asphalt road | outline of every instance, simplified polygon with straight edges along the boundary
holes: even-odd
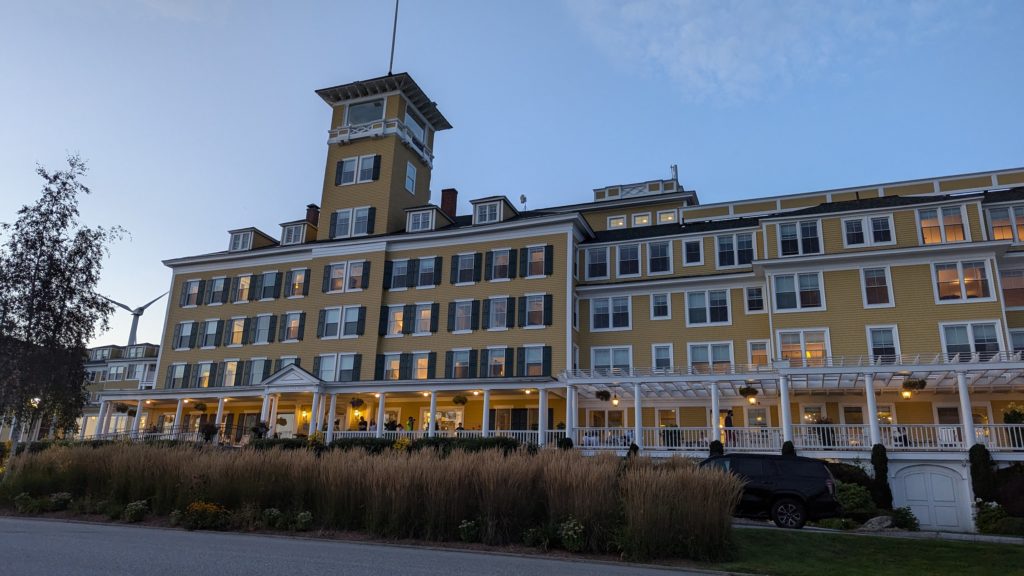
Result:
[[[251,576],[260,574],[430,576],[508,575],[585,576],[694,574],[698,573],[606,563],[580,562],[543,558],[374,544],[229,533],[199,532],[131,526],[77,523],[50,520],[0,517],[0,573],[5,576],[68,575],[82,576],[215,574],[219,576]]]

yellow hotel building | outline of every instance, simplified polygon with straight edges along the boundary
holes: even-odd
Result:
[[[567,435],[582,451],[624,450],[632,443],[649,455],[706,455],[711,440],[723,440],[726,451],[778,452],[787,440],[803,455],[867,462],[874,444],[887,446],[895,501],[913,506],[924,527],[970,527],[971,490],[965,461],[968,447],[984,442],[1000,463],[1024,458],[1022,426],[1003,422],[1008,404],[1024,401],[1024,250],[1024,168],[709,204],[671,178],[600,188],[580,204],[523,210],[505,196],[473,199],[471,214],[457,214],[457,191],[444,189],[439,206],[429,203],[435,134],[452,126],[408,74],[397,74],[316,91],[332,110],[322,196],[274,234],[248,227],[231,230],[224,250],[169,260],[171,291],[153,389],[103,390],[98,414],[89,417],[82,434],[179,434],[211,421],[221,427],[219,442],[244,444],[259,421],[282,438],[320,429],[326,436],[505,435],[546,446]],[[112,429],[114,405],[134,412]]]

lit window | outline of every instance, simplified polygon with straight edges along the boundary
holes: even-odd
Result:
[[[304,295],[308,275],[305,269],[293,270],[289,272],[289,278],[286,289],[286,296],[291,297],[300,296]]]
[[[383,379],[388,380],[398,380],[400,377],[400,373],[401,359],[400,354],[386,354],[384,357],[384,368]]]
[[[754,366],[765,366],[769,364],[768,351],[768,343],[765,341],[748,341],[750,356],[750,363]]]
[[[246,320],[243,318],[235,318],[230,320],[228,331],[228,345],[236,346],[244,344],[244,337]]]
[[[346,263],[336,263],[328,266],[326,271],[328,292],[342,292],[345,288]]]
[[[608,229],[617,229],[626,227],[626,220],[625,216],[617,216],[613,217],[608,217],[607,223]]]
[[[235,282],[234,297],[234,302],[244,302],[250,300],[250,291],[252,276],[250,275],[244,275],[238,277]]]
[[[781,358],[785,360],[795,361],[800,365],[804,363],[809,366],[822,366],[827,355],[827,340],[825,332],[820,330],[806,330],[804,331],[787,331],[779,333],[779,339]]]
[[[391,306],[388,308],[387,323],[387,335],[394,336],[400,335],[403,333],[404,323],[404,307],[400,305],[396,306]]]
[[[632,226],[635,227],[649,226],[651,223],[651,216],[648,212],[643,214],[636,214],[632,216]]]
[[[932,244],[948,242],[961,242],[966,240],[966,234],[961,206],[948,206],[940,209],[923,209],[918,211],[918,218],[920,225],[921,240],[925,244]]]
[[[432,324],[432,304],[417,304],[415,310],[416,318],[415,333],[420,334],[430,333]]]
[[[368,263],[363,261],[348,262],[348,281],[346,289],[350,291],[362,289],[366,284],[364,276],[364,272]]]
[[[283,340],[288,341],[297,340],[301,340],[302,334],[302,313],[296,312],[292,312],[284,314],[284,336]]]
[[[412,363],[414,372],[413,374],[413,378],[419,380],[426,380],[429,376],[429,355],[426,353],[416,353],[412,355]]]
[[[937,294],[939,301],[985,299],[992,297],[988,279],[986,262],[982,261],[939,263],[933,265],[936,282]]]
[[[204,362],[197,365],[196,382],[196,387],[201,388],[207,388],[211,386],[211,378],[213,370],[213,364]]]
[[[1007,307],[1017,307],[1024,306],[1024,270],[1001,270],[1000,277],[1004,302]]]
[[[526,296],[526,326],[543,326],[545,314],[545,296],[541,295]]]
[[[1008,240],[1018,242],[1024,241],[1024,207],[1018,206],[1011,208],[993,208],[989,210],[990,234],[993,240]]]
[[[663,224],[674,223],[678,221],[678,215],[677,211],[673,210],[668,210],[666,211],[659,211],[657,214],[657,218],[658,224]]]

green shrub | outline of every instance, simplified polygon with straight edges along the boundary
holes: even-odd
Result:
[[[294,525],[295,530],[301,532],[308,531],[312,525],[313,521],[313,516],[311,512],[307,511],[302,511],[297,514],[295,518]]]
[[[529,547],[538,548],[546,550],[550,547],[552,540],[548,530],[543,527],[532,527],[524,531],[522,537],[523,544]]]
[[[307,444],[306,439],[302,438],[259,438],[250,440],[249,447],[258,450],[269,450],[275,448],[279,448],[285,450],[290,450],[307,449]]]
[[[874,481],[871,489],[872,497],[877,507],[881,509],[888,510],[892,510],[892,495],[891,488],[888,481],[888,461],[887,452],[885,446],[881,444],[875,444],[872,448],[871,461],[874,472]]]
[[[792,441],[787,441],[783,443],[781,454],[784,456],[796,456],[796,452],[795,447]]]
[[[573,439],[568,437],[564,437],[558,439],[556,443],[557,448],[564,450],[572,450],[574,446]]]
[[[875,504],[868,489],[860,485],[852,483],[845,483],[839,482],[836,488],[836,498],[842,507],[845,516],[856,518],[875,514],[876,510]]]
[[[227,527],[229,516],[228,510],[220,505],[203,501],[197,501],[190,504],[182,516],[182,524],[186,529],[191,530],[203,529],[210,530],[222,530]]]
[[[587,547],[587,540],[585,532],[585,528],[576,518],[570,517],[559,525],[558,534],[561,543],[564,548],[571,552],[581,552]]]
[[[818,521],[817,525],[823,528],[839,530],[851,530],[860,526],[861,524],[849,518],[827,518]]]
[[[893,510],[892,516],[892,522],[894,527],[910,531],[920,531],[918,520],[909,507],[901,507]]]
[[[719,456],[724,455],[724,446],[720,440],[713,440],[709,445],[709,455],[713,457],[714,456]]]
[[[382,438],[357,438],[341,438],[333,440],[328,446],[329,449],[346,451],[356,449],[361,449],[371,454],[379,454],[393,447],[395,443],[393,440]]]
[[[995,465],[987,448],[981,444],[975,444],[970,448],[969,453],[971,480],[975,497],[985,501],[994,501],[996,497],[996,484]]]
[[[464,542],[471,543],[479,541],[480,535],[479,525],[477,521],[473,520],[463,520],[458,526],[460,539]]]
[[[992,527],[992,534],[1015,536],[1024,536],[1024,518],[1014,517],[1005,517],[995,522]]]
[[[149,506],[147,501],[143,500],[139,500],[130,503],[126,506],[123,513],[123,517],[126,522],[135,523],[142,521],[149,512]]]
[[[42,504],[36,499],[26,492],[21,492],[13,500],[16,511],[21,514],[37,514],[41,512],[43,508]]]
[[[1003,520],[1009,517],[1005,510],[998,503],[990,502],[978,501],[975,516],[975,523],[979,532],[987,534],[995,534],[997,525]]]
[[[1024,465],[1019,463],[996,471],[996,490],[995,499],[1011,516],[1024,517]]]
[[[48,509],[52,511],[60,511],[67,510],[72,500],[72,495],[67,492],[58,492],[50,495],[49,498]]]
[[[262,522],[264,527],[270,529],[278,528],[281,520],[284,516],[280,510],[276,508],[267,508],[262,511]]]

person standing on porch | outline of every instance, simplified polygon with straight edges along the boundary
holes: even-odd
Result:
[[[733,411],[728,409],[724,422],[724,426],[726,429],[726,437],[727,443],[732,443],[734,435],[733,429]]]
[[[409,416],[406,428],[410,431],[414,431],[415,429],[415,420],[413,416]]]

